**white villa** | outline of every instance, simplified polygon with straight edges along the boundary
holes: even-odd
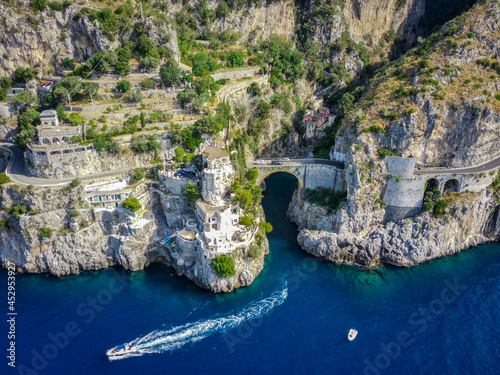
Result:
[[[233,178],[234,171],[228,153],[216,147],[209,147],[202,155],[205,168],[202,174],[202,198],[196,202],[196,220],[198,224],[191,222],[187,223],[184,229],[176,234],[176,244],[183,250],[195,251],[206,259],[210,259],[222,254],[226,254],[240,247],[245,247],[252,238],[252,229],[239,224],[243,211],[239,206],[232,203],[229,191]]]

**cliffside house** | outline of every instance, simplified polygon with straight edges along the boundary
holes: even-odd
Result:
[[[132,193],[132,189],[118,189],[120,190],[102,191],[94,191],[86,195],[86,199],[88,202],[97,207],[114,208],[119,207],[126,198],[130,197]]]
[[[64,167],[64,163],[68,163],[78,160],[87,160],[87,153],[93,149],[92,145],[83,146],[79,143],[71,141],[73,137],[80,137],[84,140],[84,126],[72,126],[68,124],[60,124],[56,111],[52,110],[41,111],[40,118],[41,123],[36,127],[37,137],[27,147],[26,156],[27,160],[34,166],[40,164],[58,166]]]
[[[320,106],[316,113],[310,112],[303,116],[302,125],[306,128],[305,137],[308,138],[320,137],[324,135],[326,127],[332,123],[335,118],[335,116],[330,113],[330,109],[326,107]]]
[[[178,65],[178,67],[181,71],[185,71],[191,73],[193,69],[193,68],[185,64],[180,62]]]
[[[210,204],[217,206],[223,204],[223,198],[228,191],[232,183],[233,170],[228,153],[216,147],[209,146],[202,154],[202,159],[204,167],[205,167],[202,173],[202,196],[204,201]]]

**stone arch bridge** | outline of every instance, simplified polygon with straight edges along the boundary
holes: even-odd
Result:
[[[288,161],[280,161],[279,159],[267,160],[260,162],[248,163],[248,167],[257,169],[259,172],[257,179],[257,184],[261,184],[269,175],[280,172],[285,172],[294,175],[298,181],[299,192],[306,188],[315,189],[319,187],[326,188],[330,188],[341,191],[345,190],[344,163],[342,162],[324,159],[312,158],[310,159],[291,159]],[[300,193],[298,198],[300,203]]]

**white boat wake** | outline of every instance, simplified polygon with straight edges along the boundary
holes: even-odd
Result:
[[[150,353],[162,353],[179,349],[185,345],[194,343],[212,335],[218,332],[224,332],[237,327],[247,321],[259,318],[270,312],[273,308],[282,304],[288,296],[287,282],[283,281],[281,288],[272,293],[270,296],[258,301],[254,301],[235,314],[231,314],[206,320],[202,320],[175,327],[165,330],[156,330],[144,336],[125,344],[135,351],[134,352],[117,358],[109,358],[112,359],[122,359]]]

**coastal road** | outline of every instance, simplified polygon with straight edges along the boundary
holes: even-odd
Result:
[[[30,176],[25,170],[24,155],[22,151],[15,145],[10,143],[0,143],[0,148],[7,149],[11,151],[13,155],[6,169],[6,173],[13,182],[24,185],[30,185],[42,187],[61,186],[68,184],[75,179],[73,178],[59,179],[47,179]],[[77,178],[80,180],[92,179],[128,173],[130,169],[120,169],[122,170],[117,170],[97,173],[79,177]]]
[[[282,162],[281,166],[286,166],[291,167],[314,164],[318,165],[326,165],[333,166],[340,169],[344,169],[344,162],[326,159],[312,158],[307,158],[303,159],[292,159],[288,162]],[[252,162],[246,163],[250,166],[257,168],[267,167],[271,166],[274,167],[278,167],[281,165],[273,165],[272,162],[274,161],[278,161],[281,159],[263,159],[264,164],[260,164],[256,162]]]
[[[488,172],[497,168],[500,167],[500,156],[487,162],[476,166],[461,168],[457,168],[449,169],[445,168],[441,169],[419,169],[414,171],[414,175],[421,175],[452,174],[468,174],[473,173]]]

